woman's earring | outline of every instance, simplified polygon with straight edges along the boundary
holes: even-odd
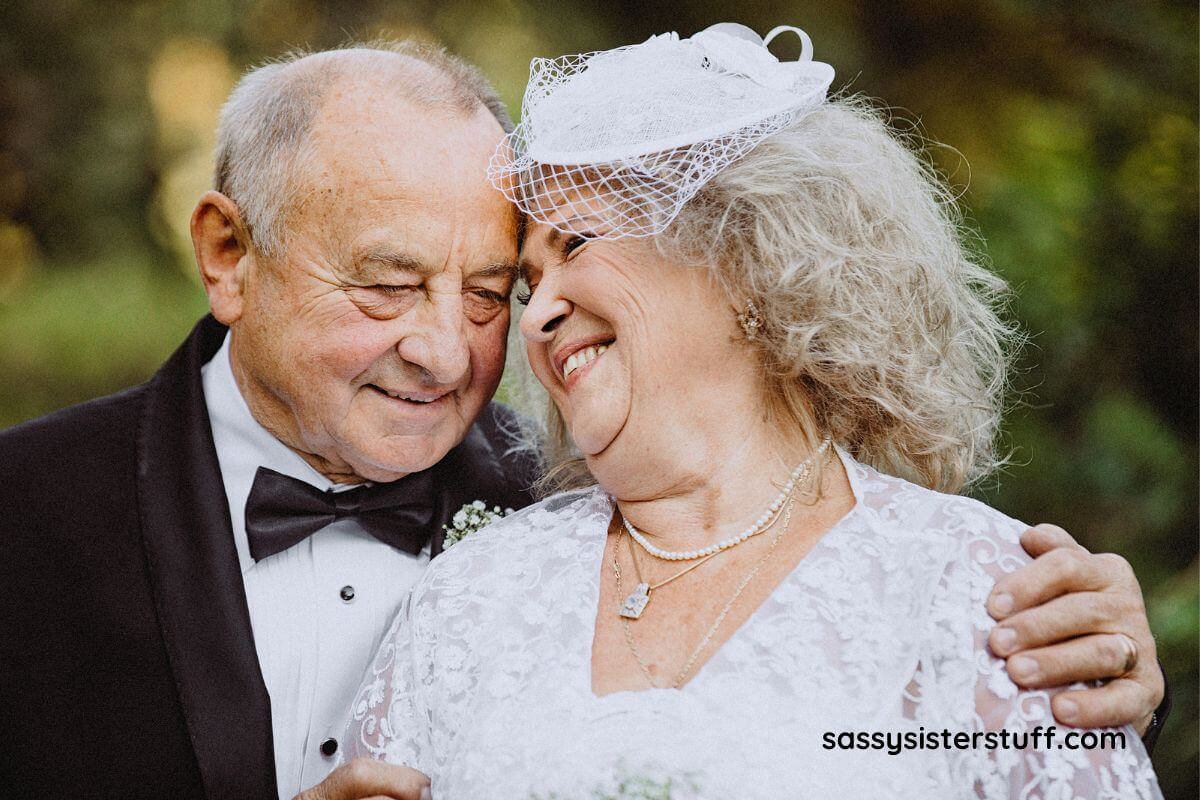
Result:
[[[754,341],[758,336],[762,323],[762,318],[760,313],[753,301],[747,301],[745,312],[737,314],[737,318],[747,340]]]

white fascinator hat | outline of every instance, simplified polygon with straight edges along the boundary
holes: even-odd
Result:
[[[527,214],[562,231],[597,238],[646,237],[662,232],[707,181],[770,135],[824,101],[835,72],[830,65],[812,60],[812,42],[800,28],[779,25],[763,38],[746,26],[722,22],[683,40],[675,33],[657,35],[638,45],[551,59],[533,59],[519,125],[504,139],[491,161],[488,175],[493,184]],[[780,61],[767,48],[782,33],[795,33],[803,44],[797,61]]]

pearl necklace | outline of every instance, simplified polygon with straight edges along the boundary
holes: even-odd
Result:
[[[625,518],[624,527],[634,541],[648,553],[658,559],[670,561],[682,561],[699,559],[733,547],[761,533],[769,528],[798,482],[808,478],[814,459],[825,454],[831,443],[831,439],[825,438],[814,454],[799,464],[792,472],[787,482],[780,493],[771,503],[768,508],[754,523],[741,533],[703,548],[685,551],[668,551],[657,547],[650,542]]]
[[[779,542],[789,530],[795,499],[791,498],[788,502],[783,517],[783,526],[774,536],[767,550],[750,571],[741,581],[730,599],[705,634],[673,681],[672,688],[679,689],[714,636],[746,588],[771,558]],[[660,688],[654,679],[649,667],[636,647],[628,615],[621,613],[621,620],[627,645],[651,687]],[[618,542],[614,550],[612,564],[615,576],[616,591],[619,597],[622,591],[622,577],[617,556]]]

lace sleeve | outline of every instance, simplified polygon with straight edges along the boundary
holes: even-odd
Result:
[[[944,523],[961,545],[958,557],[951,560],[935,594],[933,614],[935,647],[942,651],[928,654],[916,683],[924,720],[974,735],[971,748],[949,751],[954,783],[972,787],[977,798],[1035,800],[1082,797],[1090,800],[1162,798],[1141,738],[1129,725],[1118,729],[1084,730],[1063,726],[1054,719],[1049,700],[1062,689],[1023,691],[1009,677],[1003,660],[992,655],[986,641],[994,624],[984,605],[996,580],[1030,562],[1018,541],[1024,526],[974,501],[958,498],[945,509]]]
[[[411,612],[413,600],[411,593],[402,605],[373,660],[355,697],[349,724],[345,734],[342,761],[366,757],[409,766],[429,774],[432,759],[428,716],[420,711],[422,696],[417,674],[418,645]]]

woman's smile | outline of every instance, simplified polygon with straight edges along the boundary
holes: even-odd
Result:
[[[577,384],[603,354],[615,343],[615,339],[608,337],[596,342],[594,336],[591,341],[577,341],[562,347],[554,357],[553,361],[557,373],[568,391]]]

